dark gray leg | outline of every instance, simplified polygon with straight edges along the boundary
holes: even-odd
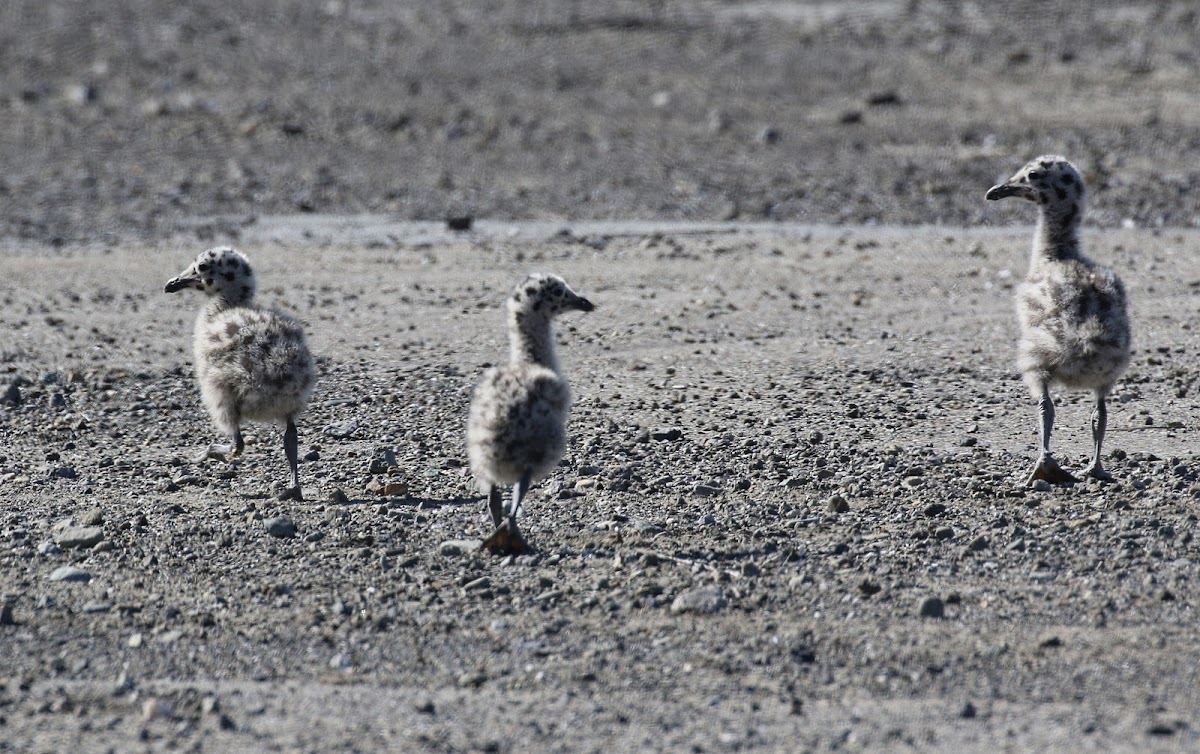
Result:
[[[1055,411],[1047,384],[1043,384],[1041,397],[1038,403],[1039,412],[1041,420],[1041,442],[1042,446],[1037,463],[1028,480],[1030,484],[1038,480],[1044,480],[1052,484],[1069,484],[1079,481],[1074,476],[1061,468],[1053,458],[1050,452],[1050,437],[1054,423]]]
[[[1092,431],[1094,443],[1094,453],[1091,463],[1085,472],[1085,474],[1094,478],[1106,481],[1111,481],[1113,476],[1103,469],[1101,459],[1102,446],[1106,431],[1107,420],[1106,401],[1106,394],[1102,392],[1096,392],[1096,406],[1092,415]]]
[[[291,476],[291,488],[283,492],[280,496],[280,500],[291,500],[302,501],[302,493],[298,476],[298,433],[293,420],[288,418],[284,434],[284,450],[289,464]],[[238,438],[240,442],[240,433]]]
[[[234,447],[230,457],[237,457],[241,455],[244,449],[244,441],[239,428],[235,429],[233,438],[234,440]]]
[[[513,487],[511,507],[509,513],[510,518],[515,519],[521,507],[525,495],[529,487],[532,473],[532,468],[526,468],[522,476]]]
[[[532,470],[528,467],[513,487],[511,503],[507,510],[502,513],[502,520],[498,523],[495,532],[482,544],[485,549],[498,554],[515,554],[528,551],[529,547],[517,525],[517,514],[521,507],[523,499],[531,481]],[[501,502],[494,487],[489,501],[494,515]]]
[[[492,484],[489,494],[489,510],[494,526],[499,527],[502,523],[504,518],[503,503],[503,496],[499,487]]]

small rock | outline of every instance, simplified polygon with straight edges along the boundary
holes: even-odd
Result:
[[[79,523],[84,526],[98,526],[103,523],[104,519],[103,513],[100,508],[94,508],[87,511],[80,516]]]
[[[152,698],[145,701],[142,708],[142,718],[147,721],[160,717],[169,717],[173,711],[172,705],[166,701]]]
[[[481,671],[468,671],[459,676],[458,683],[459,686],[465,688],[477,688],[487,681],[487,674]]]
[[[986,549],[989,545],[989,541],[987,537],[982,535],[977,537],[968,544],[967,550],[973,552],[978,552]]]
[[[155,637],[157,642],[161,644],[168,645],[172,644],[179,640],[183,635],[183,632],[179,630],[171,630],[160,633]]]
[[[37,549],[40,555],[55,555],[63,553],[63,549],[53,542],[43,542],[38,545]]]
[[[827,501],[827,508],[830,513],[844,513],[850,511],[850,506],[846,499],[840,495],[834,495]]]
[[[288,517],[274,517],[269,519],[264,520],[264,527],[267,533],[272,536],[278,538],[291,538],[295,536],[296,532],[296,526]]]
[[[59,466],[49,471],[49,476],[53,478],[58,478],[72,480],[77,478],[77,472],[73,467],[67,466]]]
[[[64,549],[81,548],[91,547],[103,540],[103,532],[100,526],[80,526],[78,527],[69,527],[59,530],[55,535],[55,542]]]
[[[975,706],[969,701],[962,706],[959,715],[960,717],[966,719],[974,719],[977,715],[977,711]]]
[[[726,600],[720,589],[713,587],[698,587],[679,594],[672,603],[670,610],[672,614],[694,613],[699,614],[714,614],[721,611],[727,604]]]
[[[323,434],[336,439],[348,439],[359,429],[359,422],[351,420],[348,421],[330,424],[323,429]]]
[[[346,493],[340,488],[334,488],[329,495],[329,501],[338,504],[346,504],[350,502],[350,500]]]
[[[14,383],[8,386],[0,399],[0,403],[11,405],[19,405],[22,401],[22,394],[18,385]]]
[[[945,605],[942,599],[935,597],[928,597],[920,604],[919,614],[921,617],[934,618],[944,618]]]
[[[465,215],[463,216],[452,216],[447,218],[446,225],[449,230],[458,231],[467,231],[471,229],[473,224],[473,217]]]
[[[5,602],[5,603],[0,604],[0,626],[7,625],[15,625],[15,620],[13,606],[9,603]]]
[[[110,602],[93,600],[86,603],[81,607],[82,612],[88,614],[109,612],[112,608],[112,603]]]
[[[468,554],[477,550],[481,547],[482,543],[480,540],[448,540],[442,542],[439,546],[439,553],[443,555],[461,555]]]
[[[419,714],[434,715],[436,711],[435,705],[432,699],[428,697],[419,697],[413,704],[413,709]]]
[[[75,582],[84,583],[90,581],[91,577],[89,572],[70,566],[63,566],[54,570],[49,577],[50,581],[63,582]]]
[[[939,503],[930,503],[923,511],[924,515],[928,517],[934,517],[943,514],[947,509],[946,505]]]
[[[1042,479],[1037,479],[1032,482],[1031,487],[1034,491],[1041,492],[1048,492],[1053,489],[1052,485],[1046,480]]]
[[[369,464],[368,471],[369,474],[382,474],[387,473],[389,469],[398,467],[398,463],[394,453],[390,448],[377,448]]]
[[[682,438],[682,431],[676,427],[660,427],[651,431],[650,435],[652,439],[662,441],[668,441],[673,442]]]
[[[711,497],[719,495],[721,493],[721,489],[715,486],[704,484],[698,484],[693,489],[693,494],[700,497]]]
[[[463,589],[468,592],[473,591],[486,589],[490,587],[491,583],[489,577],[483,576],[470,581],[463,585]]]
[[[127,639],[126,643],[128,647],[136,649],[141,647],[145,641],[142,633],[134,633]]]

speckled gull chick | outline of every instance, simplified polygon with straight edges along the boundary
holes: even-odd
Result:
[[[507,364],[488,368],[474,391],[467,427],[467,447],[472,472],[489,493],[489,508],[496,531],[483,545],[494,552],[519,552],[528,548],[517,527],[516,517],[529,486],[547,476],[559,462],[566,448],[566,423],[572,399],[556,355],[552,321],[558,314],[573,310],[589,312],[595,308],[591,302],[575,293],[559,276],[533,273],[514,288],[506,303],[511,356]],[[501,489],[502,485],[514,485],[510,504],[505,509]]]
[[[1041,421],[1041,451],[1028,483],[1041,479],[1054,484],[1072,483],[1079,480],[1058,465],[1049,451],[1055,412],[1049,389],[1051,383],[1092,391],[1096,401],[1091,424],[1095,449],[1085,475],[1102,480],[1112,479],[1102,466],[1101,453],[1107,422],[1106,399],[1131,359],[1131,333],[1124,286],[1111,270],[1097,265],[1082,254],[1078,230],[1084,209],[1085,184],[1078,170],[1063,157],[1048,155],[1031,160],[1007,181],[991,188],[985,196],[989,201],[1014,196],[1035,202],[1039,208],[1029,272],[1015,294],[1020,330],[1017,365],[1038,404]]]
[[[286,499],[303,500],[298,475],[298,440],[295,422],[309,400],[315,383],[315,369],[301,326],[289,316],[254,304],[256,279],[248,260],[232,247],[218,247],[203,251],[186,270],[166,283],[165,292],[171,293],[188,288],[199,289],[209,296],[195,323],[193,349],[196,375],[204,405],[216,426],[233,439],[232,458],[241,454],[244,445],[240,427],[245,419],[285,423],[284,448],[291,472],[291,485],[280,497]],[[230,453],[229,446],[213,445],[209,451],[218,454]]]

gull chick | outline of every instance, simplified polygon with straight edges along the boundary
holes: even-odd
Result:
[[[489,491],[489,508],[496,531],[483,545],[494,552],[519,552],[528,548],[516,525],[516,517],[529,486],[548,475],[558,463],[566,448],[566,425],[571,399],[569,387],[561,371],[555,349],[552,320],[565,311],[591,312],[595,305],[574,292],[559,276],[533,273],[514,288],[506,303],[511,356],[507,364],[487,369],[474,392],[467,427],[467,447],[472,472]],[[514,485],[510,504],[505,508],[500,486]]]
[[[184,272],[167,282],[164,292],[171,293],[192,287],[204,292],[208,298],[197,318],[194,329],[193,348],[196,375],[204,405],[217,428],[233,439],[232,458],[240,454],[244,448],[241,427],[245,419],[285,423],[284,448],[291,472],[291,485],[280,498],[302,500],[298,474],[298,440],[295,422],[309,400],[315,383],[315,368],[301,326],[289,316],[257,305],[254,301],[256,277],[246,257],[231,247],[218,247],[203,251]],[[229,446],[213,445],[209,452],[217,454],[229,453]]]
[[[1071,483],[1079,480],[1058,465],[1049,451],[1055,411],[1049,391],[1051,383],[1094,392],[1095,408],[1091,419],[1094,447],[1091,463],[1083,473],[1096,479],[1111,479],[1100,461],[1107,420],[1106,399],[1131,359],[1131,336],[1125,289],[1112,270],[1099,266],[1083,255],[1078,231],[1084,210],[1085,186],[1080,172],[1062,156],[1046,155],[1032,160],[1005,182],[991,188],[986,195],[987,201],[1016,196],[1036,203],[1039,211],[1028,275],[1017,291],[1016,300],[1020,331],[1018,367],[1038,404],[1041,422],[1041,452],[1028,482],[1041,479],[1054,484]]]

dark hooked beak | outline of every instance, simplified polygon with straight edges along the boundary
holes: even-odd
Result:
[[[169,293],[173,293],[188,288],[200,288],[200,280],[199,276],[189,275],[185,273],[174,278],[168,281],[164,288],[164,292]]]
[[[1020,195],[1020,191],[1018,187],[1009,183],[1005,183],[994,186],[988,190],[985,196],[985,200],[997,200],[1012,196]]]
[[[595,309],[595,305],[589,300],[583,297],[576,296],[571,303],[575,309],[585,312],[590,312]]]

